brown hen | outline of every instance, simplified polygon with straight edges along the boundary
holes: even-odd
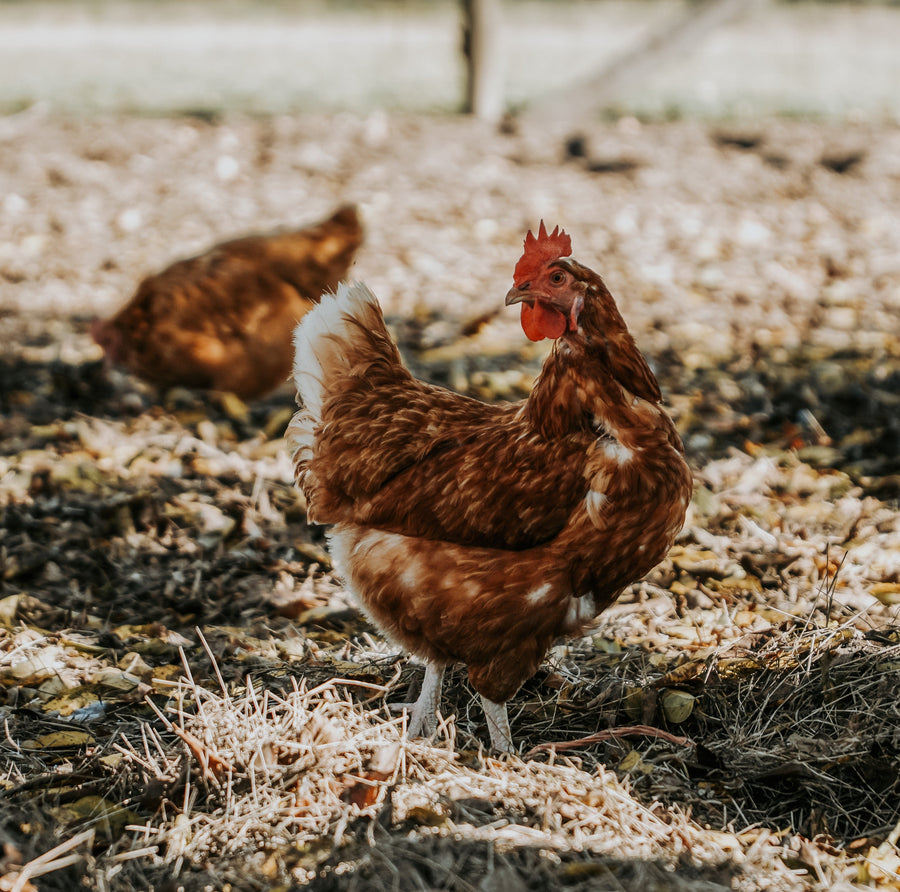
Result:
[[[664,557],[683,523],[692,485],[680,438],[661,404],[660,390],[600,276],[570,257],[570,238],[557,230],[548,236],[542,222],[538,238],[529,233],[505,304],[522,304],[522,326],[530,339],[552,338],[555,342],[529,397],[519,404],[488,405],[412,378],[388,334],[378,302],[364,284],[341,285],[335,296],[327,295],[297,328],[294,374],[301,406],[288,428],[298,483],[306,495],[310,521],[335,525],[329,535],[335,563],[346,585],[387,636],[427,661],[425,682],[410,719],[409,734],[433,731],[442,675],[447,664],[465,662],[473,688],[481,694],[493,747],[509,751],[512,742],[505,704],[538,668],[548,648],[560,636],[577,635],[632,582],[645,574]]]
[[[195,257],[182,260],[143,280],[131,300],[108,321],[95,320],[92,330],[95,339],[103,348],[109,360],[155,385],[228,390],[246,399],[260,397],[288,379],[293,356],[292,329],[325,291],[332,290],[345,275],[363,234],[355,207],[345,205],[325,221],[299,230],[245,237],[222,243]]]

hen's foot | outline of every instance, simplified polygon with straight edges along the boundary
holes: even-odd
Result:
[[[506,707],[506,703],[499,703],[490,700],[482,695],[481,699],[491,739],[491,747],[499,752],[510,753],[515,752],[513,745]]]
[[[410,710],[410,716],[407,728],[407,734],[409,738],[421,736],[430,736],[437,730],[436,713],[440,698],[442,682],[445,667],[429,662],[426,666],[425,674],[418,699],[413,704],[403,703],[390,704],[390,709],[395,712],[401,712],[406,709]]]

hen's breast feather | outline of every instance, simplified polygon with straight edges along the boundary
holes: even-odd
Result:
[[[521,641],[535,636],[550,640],[563,631],[570,600],[562,573],[549,576],[542,555],[525,556],[496,549],[459,546],[451,543],[423,540],[349,524],[337,524],[329,534],[331,552],[337,571],[365,611],[389,637],[426,659],[472,663],[491,662],[502,650],[514,650]]]

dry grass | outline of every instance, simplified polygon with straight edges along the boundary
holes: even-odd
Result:
[[[297,562],[295,549],[326,559],[313,541],[300,546],[301,526],[280,482],[267,444],[245,444],[246,458],[205,445],[206,473],[186,491],[162,487],[127,498],[142,514],[117,511],[119,574],[107,602],[116,617],[141,617],[144,624],[115,625],[88,612],[89,598],[74,615],[63,608],[104,550],[72,516],[104,519],[108,494],[128,486],[99,477],[44,507],[41,492],[10,475],[8,496],[15,574],[26,574],[45,510],[59,555],[73,554],[69,580],[50,564],[43,577],[60,585],[57,605],[20,593],[1,602],[0,679],[6,687],[0,832],[7,847],[0,875],[2,889],[204,889],[255,890],[307,885],[320,889],[825,889],[898,887],[900,782],[900,633],[896,603],[900,523],[895,506],[867,495],[842,472],[812,468],[791,451],[735,452],[700,469],[687,527],[666,561],[604,614],[594,636],[560,645],[510,705],[513,733],[522,755],[498,760],[483,751],[484,721],[462,668],[450,672],[442,704],[445,720],[433,741],[408,740],[386,703],[408,700],[419,672],[361,621],[327,566]],[[190,439],[176,424],[137,420],[133,427],[92,426],[93,447],[105,455],[150,453],[163,464]],[[196,630],[178,608],[200,609],[205,586],[231,586],[234,602],[210,599],[211,622]],[[164,556],[167,582],[162,603],[147,603],[147,576]],[[224,518],[243,533],[226,548],[219,528]],[[226,505],[237,517],[197,510],[197,505]]]
[[[632,748],[616,738],[574,753],[493,759],[450,717],[432,741],[406,739],[403,718],[392,718],[383,701],[404,688],[406,671],[384,686],[352,677],[308,683],[301,670],[286,677],[227,684],[218,672],[210,646],[201,638],[215,671],[205,686],[196,682],[186,655],[182,679],[157,683],[159,694],[148,700],[157,718],[124,728],[74,770],[79,775],[97,774],[98,762],[117,753],[115,786],[130,818],[141,791],[158,801],[151,817],[126,824],[109,837],[110,815],[80,822],[109,836],[87,871],[94,889],[166,888],[170,878],[185,888],[261,889],[290,883],[318,888],[382,889],[627,888],[781,890],[894,887],[897,863],[897,748],[900,720],[895,694],[900,677],[900,646],[896,632],[864,635],[847,623],[811,626],[808,622],[770,638],[751,655],[736,656],[733,648],[707,658],[700,674],[687,662],[663,672],[626,653],[614,669],[625,689],[641,675],[642,710],[680,674],[680,690],[697,692],[692,716],[677,727],[687,739],[681,743],[640,735]],[[567,718],[592,691],[558,683],[590,659],[585,641],[526,693],[513,728],[521,740],[538,742],[548,734],[543,715],[576,737],[584,728]],[[472,694],[457,673],[446,698],[461,705]],[[635,698],[625,696],[617,707],[632,713]],[[64,783],[48,764],[43,775]],[[28,868],[35,877],[48,857]],[[616,773],[600,762],[619,763]],[[86,844],[82,833],[70,847]]]
[[[403,718],[388,718],[381,699],[387,689],[356,679],[333,678],[312,688],[293,677],[283,693],[250,681],[236,689],[220,680],[216,691],[192,682],[188,663],[155,723],[142,726],[139,740],[123,734],[114,747],[142,785],[164,784],[168,798],[150,821],[133,827],[93,866],[97,888],[123,889],[180,876],[190,889],[200,876],[217,888],[266,888],[266,883],[286,880],[319,888],[404,889],[429,885],[449,889],[504,888],[591,888],[604,880],[613,888],[635,888],[646,882],[668,889],[775,889],[836,888],[852,879],[884,877],[896,848],[858,845],[856,856],[836,848],[827,827],[805,835],[796,833],[798,812],[836,820],[835,831],[889,835],[894,824],[872,825],[896,817],[896,744],[900,723],[893,693],[900,678],[900,646],[868,642],[845,627],[801,631],[761,650],[755,667],[738,669],[731,657],[710,660],[690,732],[694,745],[644,744],[630,782],[596,762],[589,770],[581,759],[550,754],[547,760],[495,759],[478,749],[462,748],[455,722],[445,720],[433,742],[406,739]],[[728,797],[732,820],[704,826],[684,805],[663,805],[662,799],[695,800],[709,816]],[[712,753],[718,765],[690,792],[688,775],[704,763],[700,749]],[[880,753],[885,757],[877,790],[871,771]],[[782,781],[798,787],[792,801]],[[563,710],[565,698],[557,691],[555,709]],[[520,721],[517,733],[530,737],[530,729]]]
[[[589,772],[572,760],[524,761],[516,757],[499,760],[478,751],[458,751],[454,723],[444,722],[434,743],[407,740],[401,719],[385,719],[384,710],[362,707],[349,692],[360,688],[354,680],[335,679],[308,690],[296,683],[284,696],[250,685],[235,696],[224,687],[213,693],[188,681],[177,684],[164,719],[169,745],[157,733],[147,738],[142,752],[131,745],[117,746],[132,768],[151,778],[172,783],[183,777],[181,807],[133,829],[132,850],[109,856],[101,869],[112,886],[120,864],[136,865],[137,857],[175,874],[200,868],[215,882],[226,883],[236,861],[273,880],[288,873],[295,883],[335,884],[338,876],[360,876],[358,888],[408,888],[409,873],[424,866],[444,877],[441,888],[480,888],[446,863],[447,842],[464,852],[478,842],[482,860],[495,860],[522,880],[514,868],[525,851],[542,853],[544,871],[577,881],[639,865],[659,877],[677,868],[697,879],[735,875],[743,888],[801,889],[805,880],[785,864],[786,847],[769,831],[749,830],[742,834],[704,829],[677,808],[642,802],[614,774],[601,766]]]

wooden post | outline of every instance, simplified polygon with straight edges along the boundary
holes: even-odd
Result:
[[[463,0],[464,19],[463,50],[466,61],[466,110],[481,119],[491,122],[499,121],[504,111],[503,92],[503,68],[500,45],[501,19],[501,0]]]

